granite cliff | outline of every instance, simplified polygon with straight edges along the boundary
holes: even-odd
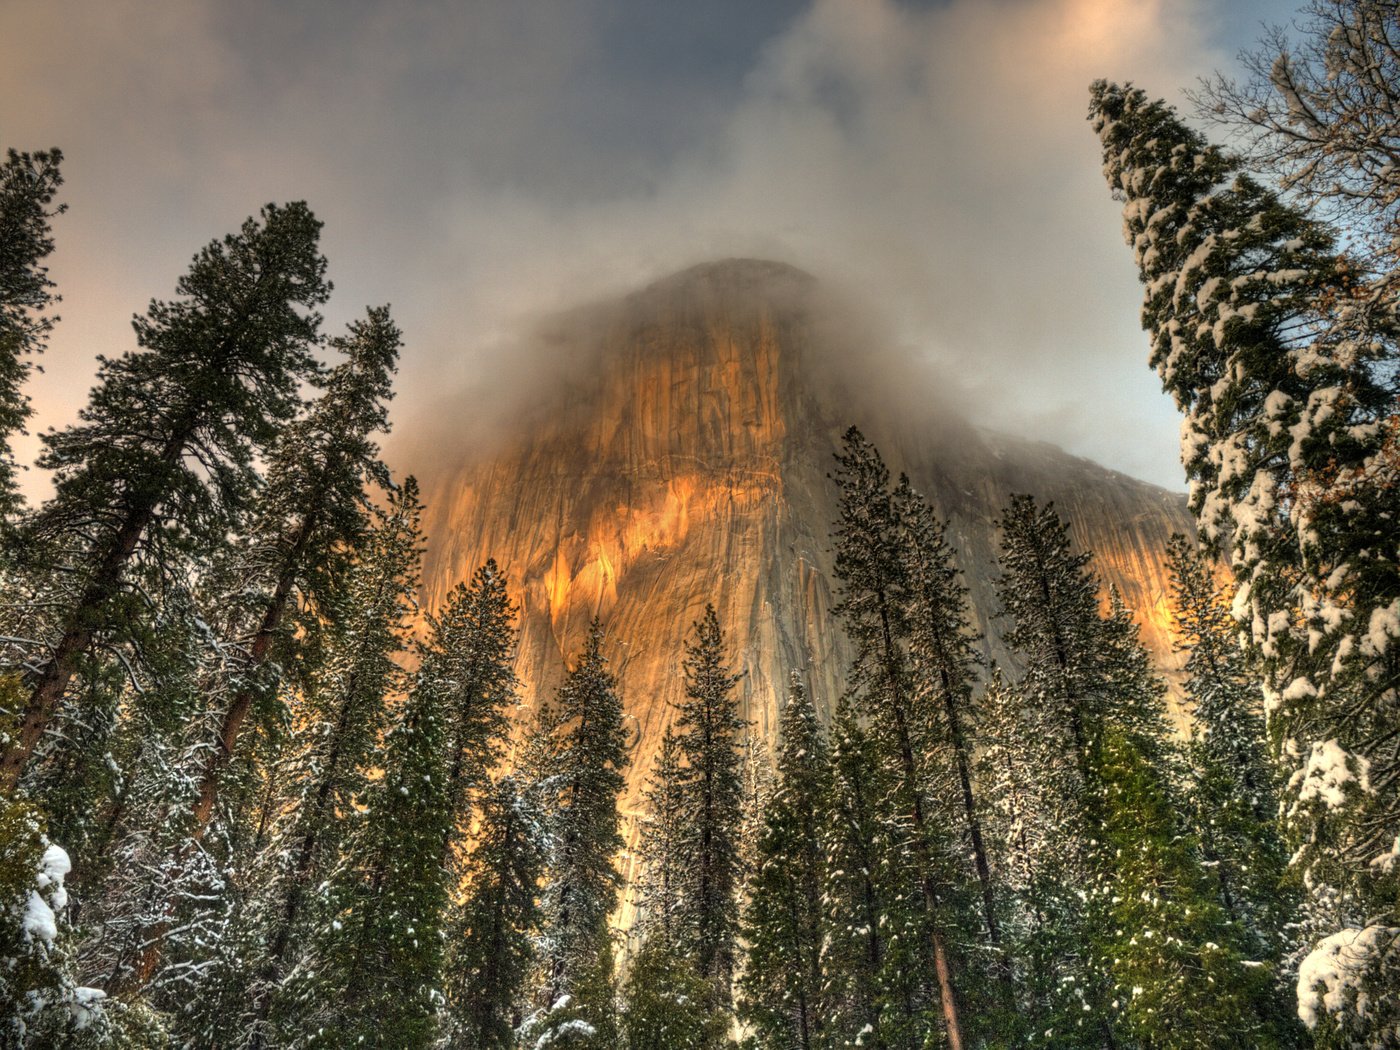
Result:
[[[794,267],[753,260],[730,260],[689,269],[614,303],[587,308],[554,323],[552,351],[570,363],[512,437],[484,451],[441,452],[450,462],[427,491],[429,540],[424,597],[429,609],[489,556],[502,565],[520,609],[518,668],[529,706],[553,693],[594,614],[602,616],[636,741],[624,807],[630,815],[681,686],[683,640],[708,601],[715,603],[731,644],[744,708],[757,733],[771,738],[789,670],[803,670],[821,707],[830,709],[840,692],[849,649],[829,611],[837,599],[827,528],[835,518],[835,493],[827,476],[843,430],[854,422],[876,443],[894,472],[905,471],[946,521],[961,558],[989,655],[1004,659],[995,612],[995,520],[1011,492],[1033,492],[1071,520],[1075,541],[1096,552],[1098,573],[1136,610],[1146,641],[1165,667],[1172,662],[1166,629],[1164,547],[1170,533],[1191,529],[1184,498],[1042,444],[989,433],[958,417],[936,390],[904,389],[898,411],[887,411],[863,389],[860,335],[829,319],[819,283]]]

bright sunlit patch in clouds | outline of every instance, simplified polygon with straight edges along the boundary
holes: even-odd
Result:
[[[1178,485],[1175,414],[1157,391],[1137,324],[1139,290],[1084,114],[1092,78],[1130,78],[1169,99],[1251,39],[1221,39],[1217,11],[1199,0],[961,0],[924,6],[877,0],[752,5],[738,0],[681,8],[663,20],[642,0],[577,0],[571,3],[247,4],[11,0],[0,12],[0,122],[9,145],[65,148],[70,213],[59,220],[53,270],[65,297],[62,323],[35,391],[41,427],[70,419],[86,393],[94,355],[130,346],[129,313],[170,290],[194,250],[269,200],[304,196],[327,224],[324,243],[336,285],[331,331],[370,303],[391,302],[408,339],[394,419],[405,437],[525,398],[548,377],[513,357],[514,335],[541,312],[616,290],[698,260],[728,255],[775,256],[846,284],[885,316],[911,355],[934,357],[964,388],[983,422],[1049,439],[1160,483]],[[1254,32],[1232,8],[1236,32]]]

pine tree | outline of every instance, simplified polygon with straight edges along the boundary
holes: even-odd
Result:
[[[828,1011],[822,995],[823,889],[825,866],[819,839],[827,823],[831,777],[825,740],[815,711],[798,671],[791,673],[788,699],[779,720],[778,785],[766,812],[757,845],[755,869],[750,881],[742,934],[749,947],[741,980],[741,1016],[752,1029],[759,1047],[811,1049],[821,1044]]]
[[[347,335],[332,342],[345,359],[330,374],[325,391],[305,417],[289,425],[276,444],[268,466],[266,489],[259,504],[257,527],[249,549],[251,573],[269,590],[257,597],[254,617],[257,624],[233,696],[221,717],[216,747],[205,750],[193,816],[193,834],[200,837],[212,816],[222,771],[236,753],[239,736],[256,703],[277,690],[276,668],[267,666],[285,633],[284,622],[294,598],[304,605],[330,607],[335,589],[348,571],[347,560],[367,529],[366,490],[371,483],[388,483],[374,434],[388,429],[387,410],[401,337],[386,307],[370,308],[365,319],[351,324]]]
[[[1061,897],[1049,931],[1060,954],[1051,956],[1045,943],[1031,945],[1037,968],[1050,964],[1049,994],[1035,1027],[1055,1045],[1103,1046],[1144,1037],[1166,1012],[1192,1018],[1190,1045],[1230,1046],[1239,1033],[1228,1017],[1263,1045],[1277,1045],[1277,1009],[1267,968],[1245,965],[1243,930],[1218,907],[1215,888],[1186,829],[1178,790],[1180,762],[1164,721],[1162,691],[1129,613],[1114,593],[1107,616],[1100,613],[1088,555],[1072,552],[1065,523],[1027,497],[1016,497],[1003,516],[1002,603],[1015,618],[1007,638],[1027,666],[1020,699],[1028,710],[1017,728],[1051,745],[1026,747],[1040,808],[1069,833],[1073,852],[1054,842],[1043,844],[1070,855],[1059,873],[1083,893],[1081,905]]]
[[[513,669],[516,609],[507,596],[506,583],[494,560],[489,559],[473,575],[470,584],[460,583],[448,596],[439,615],[428,617],[430,638],[422,653],[415,689],[430,696],[445,720],[447,736],[447,788],[455,823],[443,842],[443,864],[452,865],[470,823],[474,795],[487,781],[487,775],[499,759],[508,728],[505,712],[516,700],[516,680]]]
[[[874,448],[854,426],[845,434],[843,451],[836,454],[841,516],[833,531],[836,548],[835,572],[843,590],[837,612],[857,652],[849,677],[853,691],[865,697],[873,709],[877,741],[895,767],[895,805],[906,830],[913,868],[918,872],[925,913],[924,925],[929,939],[945,1030],[951,1050],[961,1050],[966,1044],[949,937],[955,928],[945,846],[928,812],[927,771],[922,762],[926,749],[927,712],[916,709],[907,651],[911,584],[904,559],[899,522],[887,469]]]
[[[446,961],[446,1039],[449,1045],[495,1050],[511,1050],[520,1021],[520,1009],[534,962],[534,938],[540,922],[539,884],[544,874],[545,844],[544,818],[512,776],[499,779],[483,802],[477,839],[467,870],[467,897],[455,918]]]
[[[302,203],[268,206],[237,233],[204,248],[177,286],[178,300],[152,303],[146,315],[133,321],[140,350],[100,362],[97,384],[78,424],[47,436],[43,465],[56,471],[55,495],[33,523],[39,536],[62,536],[74,549],[71,563],[84,567],[77,581],[56,598],[64,610],[14,732],[0,757],[0,786],[13,788],[93,641],[128,615],[124,584],[133,561],[175,560],[169,551],[218,545],[245,506],[254,485],[251,458],[266,447],[298,408],[297,384],[316,372],[310,353],[320,320],[313,308],[326,300],[325,261],[316,250],[320,225]]]
[[[622,1046],[629,1050],[708,1050],[725,1045],[730,1023],[728,1015],[709,1006],[710,987],[673,944],[652,933],[647,935],[630,961],[622,995],[623,1007],[620,1018]]]
[[[0,513],[11,514],[21,501],[16,490],[16,466],[9,444],[11,436],[22,429],[32,411],[22,388],[33,366],[28,358],[43,351],[47,337],[57,318],[44,312],[57,298],[43,262],[54,248],[51,220],[66,209],[66,204],[52,205],[63,180],[60,170],[63,157],[58,148],[29,154],[10,149],[0,171]]]
[[[1039,711],[994,667],[982,696],[977,777],[984,802],[992,864],[1003,912],[1006,947],[1015,989],[1015,1014],[1000,1018],[1001,1031],[1008,1043],[1035,1042],[1043,1031],[1059,986],[1057,978],[1063,958],[1078,951],[1072,920],[1080,908],[1074,889],[1082,887],[1081,874],[1071,873],[1074,852],[1065,848],[1069,840],[1064,812],[1042,773],[1063,759],[1063,748],[1039,730]]]
[[[312,1046],[376,1045],[389,1033],[404,1046],[432,1046],[443,999],[444,923],[451,888],[443,862],[443,845],[455,821],[447,775],[449,724],[433,690],[417,689],[409,695],[375,762],[386,771],[369,792],[364,812],[347,840],[342,862],[323,889],[329,922],[319,924],[303,957],[287,979],[283,1002],[298,1021],[287,1041]]]
[[[914,706],[925,720],[925,760],[934,767],[927,773],[934,800],[958,798],[952,818],[963,825],[981,895],[983,919],[994,951],[1001,941],[990,868],[972,776],[977,714],[972,695],[983,660],[976,648],[977,636],[970,626],[967,588],[961,583],[952,548],[947,542],[945,525],[935,517],[923,499],[902,475],[893,497],[893,510],[901,525],[909,633],[909,656]]]
[[[1096,886],[1089,903],[1091,947],[1099,956],[1098,964],[1112,985],[1115,1033],[1137,1044],[1172,1049],[1295,1046],[1286,1008],[1278,1003],[1272,967],[1242,952],[1239,925],[1232,923],[1218,902],[1218,889],[1201,864],[1191,837],[1182,833],[1178,799],[1168,789],[1142,740],[1116,727],[1106,730],[1096,749],[1094,779],[1104,823],[1096,829]]]
[[[185,804],[189,815],[182,820],[163,817],[178,834],[168,864],[170,880],[185,881],[188,864],[227,868],[224,850],[238,820],[229,819],[214,843],[204,841],[222,793],[227,795],[231,771],[257,774],[257,766],[234,762],[250,721],[258,731],[252,737],[279,739],[287,727],[287,702],[292,690],[287,671],[299,665],[304,674],[315,661],[306,657],[319,648],[323,624],[334,618],[334,598],[350,573],[352,551],[363,538],[368,521],[368,484],[387,479],[373,434],[387,426],[386,404],[400,340],[386,308],[371,309],[365,321],[352,323],[346,336],[332,342],[345,358],[330,374],[324,393],[304,416],[286,427],[272,449],[252,533],[229,558],[221,583],[233,586],[225,619],[238,644],[228,648],[233,656],[203,683],[210,700],[200,718],[185,728],[182,776],[197,785],[191,804],[183,791],[171,802]],[[141,954],[122,983],[138,989],[156,977],[181,902],[172,898],[169,910],[143,932]],[[249,792],[240,788],[228,802],[247,801]],[[213,892],[196,883],[196,900]]]
[[[687,643],[684,662],[685,698],[680,704],[676,723],[686,771],[684,781],[685,829],[681,852],[687,875],[680,899],[678,939],[696,972],[708,983],[708,1003],[718,1012],[730,1010],[731,988],[737,962],[738,900],[741,879],[739,829],[742,813],[741,736],[747,724],[740,716],[733,688],[739,679],[727,666],[724,639],[714,607],[708,604],[701,620],[694,624],[695,640]]]
[[[312,923],[326,919],[316,913],[315,889],[332,873],[341,856],[356,798],[366,793],[365,771],[386,728],[387,698],[402,692],[403,674],[398,661],[405,649],[421,551],[420,506],[416,480],[410,477],[389,493],[385,507],[375,509],[374,526],[358,552],[323,659],[292,713],[297,730],[275,770],[277,807],[266,817],[271,828],[250,874],[256,880],[246,922],[258,938],[254,950],[239,952],[244,965],[256,971],[244,995],[252,1000],[253,1032],[249,1046],[265,1046],[264,1025],[276,1019],[277,991]]]
[[[593,620],[584,647],[556,696],[554,770],[544,800],[553,846],[545,885],[543,935],[546,971],[543,1004],[549,1013],[540,1023],[539,1037],[582,1019],[597,1035],[612,1007],[610,991],[605,1001],[590,1000],[584,992],[605,990],[611,975],[611,938],[607,920],[616,905],[619,881],[614,859],[622,844],[617,803],[627,762],[622,703],[602,652],[603,634],[601,622]]]
[[[686,775],[680,741],[672,726],[667,726],[642,795],[643,812],[638,845],[640,874],[635,888],[636,918],[634,933],[656,947],[656,951],[675,956],[682,923],[682,899],[689,871],[685,860],[685,846],[688,827],[686,801]]]
[[[27,800],[0,801],[0,1046],[17,1048],[35,1046],[96,1046],[107,1030],[102,992],[75,984],[69,945],[70,935],[61,916],[69,901],[63,880],[72,867],[67,852],[47,839],[40,811]]]
[[[1276,825],[1277,791],[1266,751],[1265,730],[1257,686],[1250,680],[1238,642],[1238,631],[1225,596],[1201,552],[1182,536],[1173,536],[1168,546],[1176,647],[1187,654],[1185,694],[1192,707],[1192,737],[1189,747],[1193,828],[1207,862],[1213,867],[1224,911],[1253,936],[1256,957],[1277,963],[1286,944],[1285,928],[1298,904],[1283,887],[1287,855]]]
[[[1106,178],[1124,205],[1125,231],[1146,288],[1142,323],[1152,339],[1152,363],[1183,414],[1183,458],[1203,539],[1229,548],[1238,589],[1231,607],[1245,627],[1252,673],[1262,680],[1270,741],[1285,789],[1281,803],[1296,876],[1307,889],[1307,921],[1314,952],[1301,966],[1299,1008],[1310,1021],[1364,1042],[1400,1029],[1400,994],[1394,993],[1400,946],[1400,802],[1390,789],[1400,767],[1395,682],[1400,651],[1400,577],[1389,541],[1399,501],[1393,376],[1397,317],[1365,284],[1362,267],[1337,249],[1333,232],[1239,171],[1237,161],[1182,123],[1171,108],[1134,88],[1099,83],[1093,86],[1090,117],[1103,145]],[[1363,1010],[1349,994],[1317,995],[1317,988],[1349,983],[1369,991]],[[1336,937],[1357,945],[1339,971]]]
[[[848,702],[841,701],[832,725],[830,753],[832,786],[830,818],[820,840],[824,861],[822,978],[821,995],[827,1013],[822,1028],[822,1045],[833,1047],[876,1047],[891,1050],[913,1050],[924,1045],[938,1027],[941,1012],[932,971],[931,948],[919,871],[910,863],[907,828],[890,815],[890,798],[897,793],[897,776],[873,735],[862,726]]]

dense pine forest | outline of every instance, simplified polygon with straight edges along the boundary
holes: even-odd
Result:
[[[512,581],[489,560],[433,609],[418,604],[424,509],[417,481],[387,468],[381,450],[403,336],[386,306],[328,333],[321,312],[333,293],[318,220],[305,203],[271,204],[197,252],[173,292],[133,318],[134,346],[102,358],[79,420],[41,436],[52,495],[26,503],[11,440],[32,418],[24,387],[59,317],[46,262],[63,230],[63,153],[9,151],[0,176],[0,1047],[128,1048],[411,1047],[662,1050],[1364,1048],[1400,1047],[1400,14],[1394,0],[1316,0],[1300,41],[1273,36],[1252,57],[1252,79],[1203,83],[1193,101],[1227,147],[1131,84],[1093,83],[1088,115],[1141,281],[1151,364],[1182,414],[1182,460],[1199,534],[1172,539],[1170,613],[1182,668],[1169,684],[1139,640],[1136,611],[1105,586],[1052,502],[1007,492],[999,521],[998,627],[1010,660],[986,659],[947,522],[855,426],[832,452],[836,618],[854,653],[841,697],[815,697],[813,668],[793,667],[771,748],[758,741],[738,702],[737,639],[709,604],[672,660],[685,689],[657,754],[637,755],[614,666],[625,640],[596,618],[556,692],[524,715]],[[632,880],[622,878],[624,776],[635,761],[649,763]]]

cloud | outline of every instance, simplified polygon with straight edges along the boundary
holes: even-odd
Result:
[[[1175,417],[1145,365],[1145,340],[1136,326],[1138,288],[1084,115],[1090,79],[1127,78],[1168,97],[1224,59],[1205,0],[957,0],[935,5],[821,0],[807,7],[719,4],[669,27],[629,0],[544,4],[250,4],[117,2],[50,4],[18,0],[1,13],[0,118],[14,146],[65,148],[71,212],[60,220],[53,271],[66,298],[44,378],[33,389],[42,427],[72,418],[90,378],[92,354],[129,347],[128,316],[153,296],[167,295],[195,249],[271,199],[306,198],[326,222],[325,246],[337,286],[333,328],[370,303],[391,301],[408,341],[394,417],[409,449],[440,412],[449,420],[471,416],[477,399],[529,401],[538,372],[512,366],[532,319],[704,259],[729,255],[774,256],[832,278],[869,302],[912,356],[930,358],[960,380],[986,424],[1050,439],[1159,483],[1178,484]]]

